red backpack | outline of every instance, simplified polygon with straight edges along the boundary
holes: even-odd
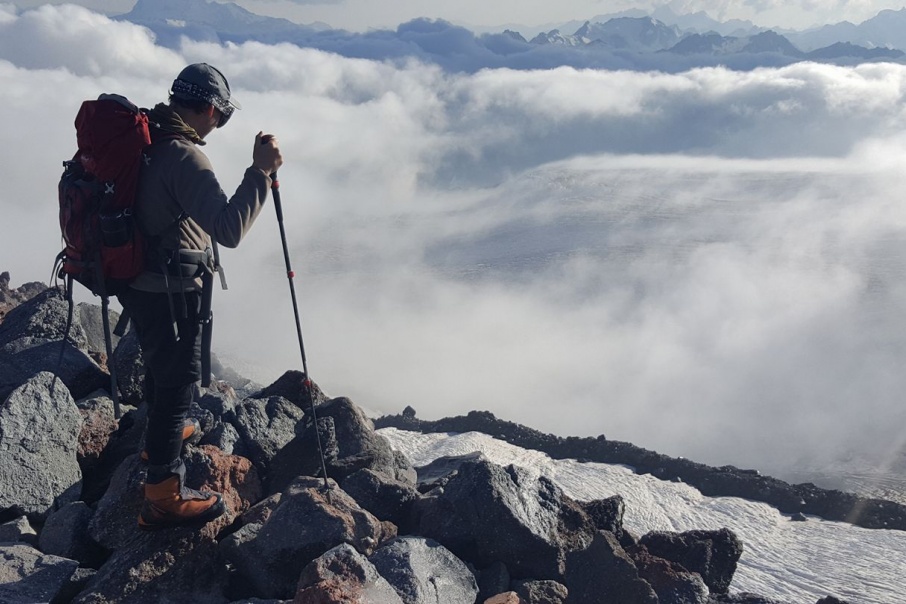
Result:
[[[134,221],[133,208],[144,149],[151,143],[147,116],[123,96],[104,94],[94,101],[83,102],[75,120],[78,150],[72,160],[64,162],[64,171],[59,183],[60,224],[65,247],[58,257],[61,277],[71,277],[102,298],[119,293],[144,270],[146,253],[142,236]]]
[[[83,102],[75,120],[78,149],[72,160],[64,161],[64,171],[58,186],[59,216],[64,248],[58,255],[54,272],[65,283],[64,294],[69,304],[69,314],[58,366],[62,363],[73,318],[72,281],[78,281],[101,298],[104,335],[111,381],[111,390],[116,419],[121,415],[109,323],[109,296],[121,293],[131,281],[144,271],[147,253],[141,232],[135,223],[133,212],[140,169],[143,163],[143,152],[151,143],[148,118],[139,108],[122,96],[103,93],[97,100]],[[116,331],[121,336],[120,327],[126,328],[122,320]]]

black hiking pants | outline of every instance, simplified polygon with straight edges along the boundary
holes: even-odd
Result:
[[[173,294],[176,313],[171,311],[170,294],[147,292],[131,289],[117,298],[128,312],[140,343],[146,370],[145,383],[146,398],[149,406],[145,445],[148,456],[149,482],[155,482],[150,473],[151,467],[162,468],[166,466],[178,468],[181,462],[183,422],[193,399],[196,383],[201,379],[201,327],[199,321],[202,293],[194,291]]]

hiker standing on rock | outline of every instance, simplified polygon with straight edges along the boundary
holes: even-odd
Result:
[[[227,80],[220,71],[206,63],[186,66],[173,83],[168,104],[160,103],[148,112],[152,143],[145,154],[136,197],[136,220],[149,243],[148,267],[119,298],[125,313],[129,315],[141,344],[146,368],[146,391],[149,408],[143,457],[148,463],[143,505],[138,519],[139,527],[148,530],[184,525],[200,525],[223,514],[226,508],[219,493],[200,492],[184,486],[183,442],[198,435],[199,425],[186,417],[198,382],[202,378],[203,338],[203,329],[210,324],[210,294],[217,265],[215,259],[216,243],[235,248],[254,223],[266,199],[272,176],[283,162],[276,138],[259,132],[255,138],[251,163],[234,195],[228,199],[216,179],[210,161],[200,149],[209,133],[225,125],[239,105],[232,97]]]

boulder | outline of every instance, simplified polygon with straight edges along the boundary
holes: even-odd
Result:
[[[162,602],[191,602],[195,604],[224,604],[228,601],[224,594],[228,581],[228,572],[216,540],[217,533],[224,525],[221,519],[209,523],[200,529],[186,528],[173,528],[156,532],[144,532],[137,530],[134,515],[131,519],[133,530],[123,540],[74,601],[74,604],[106,604],[114,601],[120,604],[158,604]]]
[[[518,580],[513,582],[513,589],[518,596],[527,604],[563,604],[567,603],[568,591],[563,584],[553,581]]]
[[[567,559],[567,568],[565,583],[569,592],[569,604],[599,604],[603,602],[623,602],[637,604],[658,604],[658,598],[652,587],[639,576],[637,568],[631,558],[622,548],[614,535],[605,531],[597,531],[591,545],[585,549],[569,552]]]
[[[78,410],[83,419],[81,431],[78,438],[78,445],[77,458],[83,473],[97,467],[111,437],[117,431],[118,423],[115,417],[113,401],[104,391],[97,391],[87,398],[76,402]]]
[[[297,370],[288,370],[273,383],[250,396],[250,398],[269,398],[273,396],[277,396],[287,399],[300,408],[308,412],[312,403],[317,407],[329,399],[315,382],[306,380],[305,374]]]
[[[458,470],[462,464],[471,461],[488,461],[486,456],[481,451],[474,451],[463,455],[439,457],[427,465],[415,468],[418,491],[426,494],[437,487],[443,486]]]
[[[58,594],[57,599],[53,601],[53,604],[59,603],[67,603],[72,602],[77,595],[82,592],[89,582],[97,573],[97,569],[82,567],[78,567],[67,583]]]
[[[61,506],[78,499],[82,476],[77,460],[78,439],[81,429],[82,419],[68,390],[59,381],[54,388],[55,379],[51,373],[41,372],[12,392],[0,406],[0,450],[4,451],[0,459],[0,510],[12,510],[42,519],[55,506]]]
[[[107,492],[111,479],[126,459],[140,452],[143,445],[144,435],[147,417],[147,405],[143,404],[137,408],[122,406],[123,416],[118,420],[116,429],[108,438],[106,444],[97,460],[91,459],[89,464],[82,458],[83,478],[83,487],[81,499],[92,506]]]
[[[54,601],[68,585],[71,578],[79,566],[78,562],[52,555],[47,555],[26,544],[18,544],[0,543],[0,602],[15,603],[40,603]]]
[[[691,572],[676,563],[651,555],[644,546],[637,546],[627,551],[633,560],[641,577],[653,588],[658,597],[660,604],[709,604],[709,590],[698,573]]]
[[[370,469],[362,469],[349,476],[341,483],[343,490],[353,498],[360,505],[381,520],[391,522],[399,527],[401,533],[409,533],[412,529],[412,512],[415,502],[423,496],[410,484],[402,482]]]
[[[204,432],[199,443],[203,445],[211,445],[221,449],[224,453],[246,457],[250,456],[243,444],[242,438],[232,424],[227,423],[217,422],[211,429]]]
[[[236,406],[231,422],[241,437],[243,449],[262,475],[267,476],[273,459],[297,434],[297,429],[304,416],[303,411],[287,399],[277,396],[264,399],[246,399]]]
[[[329,550],[308,564],[302,571],[293,603],[300,604],[403,604],[403,601],[390,585],[377,571],[367,558],[350,545],[342,544]]]
[[[514,578],[563,579],[565,556],[570,552],[587,548],[594,538],[595,530],[588,516],[551,481],[545,477],[536,477],[524,469],[512,465],[505,468],[486,461],[469,461],[463,463],[438,496],[425,498],[416,505],[418,533],[437,540],[464,560],[482,568],[499,561],[505,564]]]
[[[146,466],[136,453],[119,464],[110,480],[109,486],[103,496],[97,503],[95,513],[89,523],[88,529],[90,537],[108,550],[115,550],[130,542],[138,530],[137,520],[143,500],[143,487],[146,470]]]
[[[321,474],[318,438],[324,453],[328,476],[340,482],[358,470],[368,468],[398,480],[411,479],[411,464],[392,450],[387,439],[375,432],[373,424],[359,407],[347,398],[342,397],[329,400],[317,407],[318,431],[316,435],[310,416],[305,419],[303,430],[272,461],[268,489],[270,493],[279,491],[296,477],[301,475],[316,476]]]
[[[624,536],[623,521],[625,510],[625,504],[623,499],[620,495],[616,495],[609,498],[580,503],[580,505],[592,521],[597,530],[603,530],[614,534],[624,547],[628,544],[623,542]]]
[[[19,517],[4,523],[0,525],[0,543],[11,543],[20,542],[35,546],[37,545],[38,537],[37,533],[31,525],[27,517],[23,516]]]
[[[47,289],[25,302],[10,310],[0,325],[0,348],[14,341],[27,337],[45,341],[62,341],[66,332],[68,305],[61,288],[47,288]],[[69,332],[69,339],[78,349],[89,351],[89,338],[80,320],[80,313],[74,311],[72,325]],[[103,347],[93,350],[99,352],[103,351]]]
[[[730,529],[721,529],[716,531],[691,531],[682,533],[662,532],[652,532],[645,535],[639,541],[653,555],[677,563],[686,569],[699,574],[712,593],[717,594],[727,593],[743,549],[743,544]]]
[[[255,470],[247,459],[227,455],[210,446],[198,447],[188,446],[184,457],[186,468],[186,486],[202,490],[221,492],[228,510],[223,516],[205,525],[204,530],[216,535],[260,498],[261,486]],[[144,497],[143,490],[146,466],[137,455],[133,455],[120,464],[113,476],[107,491],[97,504],[96,511],[89,525],[89,534],[98,543],[110,550],[117,550],[130,542],[138,531],[137,520]]]
[[[527,604],[525,600],[523,599],[515,592],[510,591],[510,592],[499,593],[484,601],[484,604]]]
[[[195,447],[186,447],[184,458],[186,466],[186,480],[188,485],[203,485],[203,489],[221,493],[230,515],[234,518],[243,514],[263,498],[263,486],[257,470],[247,458],[227,454],[215,447],[208,445]]]
[[[496,562],[485,568],[482,569],[477,572],[477,578],[479,590],[478,602],[482,602],[498,594],[506,592],[510,589],[511,579],[509,572],[504,563]]]
[[[329,493],[324,491],[322,480],[311,477],[300,477],[285,489],[268,517],[263,522],[247,524],[224,539],[221,544],[224,554],[234,565],[242,580],[253,589],[255,595],[268,598],[293,598],[301,571],[309,563],[337,545],[347,543],[366,556],[387,539],[395,537],[395,529],[390,525],[385,525],[361,507],[331,480]]]
[[[107,352],[103,324],[103,313],[101,305],[82,302],[76,305],[74,315],[74,322],[78,322],[86,336],[86,352],[95,353],[106,356]],[[111,350],[115,349],[121,337],[112,332],[120,319],[120,314],[113,310],[108,310],[111,344]]]
[[[117,382],[122,401],[134,406],[139,406],[145,399],[144,377],[145,371],[139,340],[134,328],[130,328],[120,340],[114,350],[112,362],[116,372]]]
[[[11,277],[9,272],[5,271],[0,274],[0,322],[2,322],[7,314],[14,308],[36,296],[47,289],[47,285],[40,282],[32,282],[26,283],[15,289],[11,289],[9,285]]]
[[[474,575],[465,564],[444,547],[435,541],[413,536],[396,538],[375,551],[369,560],[377,570],[393,587],[405,604],[473,604],[478,594],[478,588]]]
[[[105,551],[88,535],[88,526],[95,512],[82,501],[76,501],[50,514],[41,531],[38,541],[38,548],[46,554],[51,554],[70,559],[76,560],[85,566],[97,566],[105,556]]]
[[[0,398],[6,397],[17,387],[39,372],[49,372],[58,376],[60,380],[70,391],[72,396],[77,399],[82,398],[97,390],[110,387],[110,378],[85,351],[74,347],[71,343],[60,340],[51,341],[26,337],[8,343],[0,349]]]
[[[197,405],[201,408],[209,412],[217,419],[221,420],[233,411],[240,400],[233,388],[224,382],[213,380],[211,386],[203,390],[202,394],[197,399]]]

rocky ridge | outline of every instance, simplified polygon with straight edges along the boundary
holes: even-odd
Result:
[[[622,527],[624,504],[619,496],[593,502],[572,501],[552,482],[515,466],[499,467],[478,455],[441,459],[417,469],[382,437],[360,407],[345,397],[330,397],[291,370],[265,388],[217,366],[215,387],[200,391],[191,411],[205,430],[200,444],[186,446],[188,484],[223,492],[229,511],[200,530],[178,529],[142,534],[136,526],[144,468],[139,456],[145,420],[140,350],[131,332],[119,340],[113,357],[126,413],[117,421],[109,393],[109,376],[94,354],[98,349],[91,304],[77,313],[70,341],[61,341],[66,309],[58,290],[43,287],[9,310],[0,324],[0,450],[0,601],[91,604],[164,602],[231,603],[519,604],[578,604],[606,602],[700,604],[773,602],[752,594],[730,594],[733,575],[744,545],[730,530],[632,535]],[[377,422],[409,429],[475,429],[477,425],[515,444],[545,446],[558,455],[589,459],[631,454],[640,472],[649,465],[663,477],[695,480],[694,467],[676,466],[657,454],[603,439],[558,439],[478,412],[439,422],[421,422],[409,411]],[[314,430],[323,444],[328,477],[321,476]],[[313,421],[309,400],[315,400],[318,421]],[[840,602],[829,596],[821,604]]]
[[[486,411],[472,411],[467,415],[431,421],[417,419],[414,409],[408,408],[401,414],[381,417],[374,420],[377,428],[394,427],[399,429],[423,433],[464,432],[477,431],[522,448],[541,451],[556,459],[572,459],[630,466],[639,474],[650,474],[663,480],[684,482],[698,489],[702,494],[714,497],[729,496],[768,503],[784,513],[798,515],[814,515],[830,520],[846,522],[865,528],[906,530],[906,505],[882,499],[861,497],[855,494],[832,489],[823,489],[811,483],[793,484],[762,474],[756,470],[742,469],[732,466],[713,467],[683,458],[674,458],[624,442],[598,437],[562,437],[542,432],[498,418]]]

